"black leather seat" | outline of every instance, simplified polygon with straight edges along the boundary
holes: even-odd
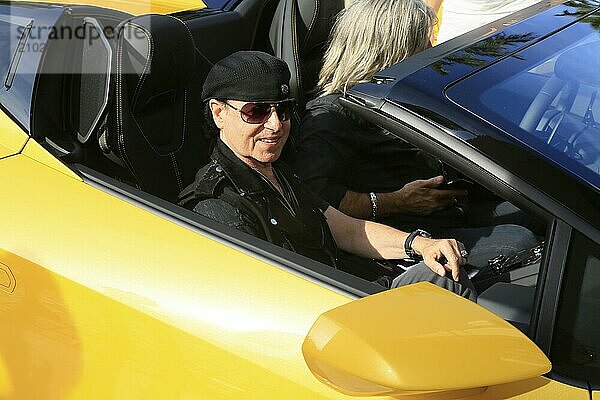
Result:
[[[299,108],[303,110],[308,97],[312,94],[317,82],[328,37],[336,16],[344,7],[344,0],[280,0],[274,16],[269,35],[274,54],[287,62],[291,71],[290,89],[298,104]]]
[[[171,16],[155,15],[145,15],[130,19],[122,23],[117,30],[117,43],[114,57],[107,131],[99,138],[100,146],[107,156],[124,166],[130,171],[134,184],[143,190],[170,201],[175,201],[179,192],[192,181],[196,172],[208,159],[208,143],[203,134],[201,91],[202,81],[211,65],[199,65],[197,53],[191,33],[182,21]]]

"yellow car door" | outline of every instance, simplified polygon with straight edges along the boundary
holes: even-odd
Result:
[[[3,190],[0,199],[3,217],[0,221],[0,308],[4,328],[0,330],[0,399],[176,399],[275,398],[298,399],[340,398],[340,394],[317,381],[304,362],[301,351],[302,341],[319,314],[349,301],[349,297],[311,282],[280,267],[260,260],[206,234],[195,231],[91,186],[48,154],[32,139],[21,154],[0,160],[0,182],[10,182],[10,190]]]

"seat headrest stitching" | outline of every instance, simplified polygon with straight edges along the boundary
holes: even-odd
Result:
[[[299,57],[298,50],[297,31],[296,14],[300,11],[297,9],[297,5],[294,0],[292,3],[292,17],[291,21],[292,27],[292,49],[294,56],[294,68],[296,72],[296,81],[298,89],[298,97],[302,92],[302,82],[299,69]]]
[[[160,154],[155,148],[152,141],[149,138],[145,133],[137,118],[133,115],[132,114],[131,119],[141,134],[141,136],[145,142],[146,145],[158,156],[165,156],[164,154]]]
[[[320,5],[319,0],[315,0],[315,4],[316,3],[312,19],[307,30],[307,33],[305,37],[304,44],[307,44],[312,33],[315,25],[316,20],[320,10]]]
[[[191,31],[187,25],[181,20],[173,16],[169,15],[166,16],[176,21],[181,24],[185,28],[188,33],[190,39],[194,44],[194,48],[195,46],[195,41],[191,32]]]
[[[123,126],[123,106],[122,102],[123,96],[122,81],[123,83],[122,74],[122,64],[123,44],[124,40],[122,36],[121,36],[117,46],[117,80],[116,84],[117,88],[117,97],[116,101],[117,105],[117,145],[122,159],[138,183],[139,179],[133,168],[133,166],[129,159],[125,150],[125,138]]]
[[[117,44],[117,56],[116,63],[117,67],[116,76],[116,83],[115,81],[116,89],[116,102],[117,136],[117,146],[120,154],[122,154],[121,147],[121,137],[123,128],[122,101],[122,84],[121,67],[121,63],[123,48],[123,37],[121,36]]]
[[[191,42],[196,52],[209,63],[211,67],[215,64],[207,58],[197,47],[193,36],[189,27],[181,20],[173,16],[169,15],[166,16],[169,17],[177,21],[183,25],[188,33]],[[198,73],[198,60],[194,59],[195,68],[193,73],[194,75]]]
[[[138,83],[134,92],[133,101],[136,102],[140,91],[142,86],[146,79],[148,66],[149,66],[153,57],[154,49],[154,45],[153,38],[150,32],[143,27],[135,23],[131,23],[132,26],[141,30],[145,34],[148,44],[149,52],[148,57],[145,64],[143,69],[141,78]]]
[[[175,172],[177,180],[179,191],[183,190],[183,185],[181,177],[176,158],[174,154],[175,153],[170,153],[171,160],[173,165],[173,168]]]
[[[183,107],[184,105],[183,121],[183,125],[182,138],[180,146],[177,150],[178,151],[184,146],[185,142],[186,132],[187,126],[186,121],[187,123],[187,90],[188,89],[184,90],[184,102]]]

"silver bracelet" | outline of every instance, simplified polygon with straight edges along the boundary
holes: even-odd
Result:
[[[375,220],[377,216],[378,207],[377,198],[376,194],[374,192],[370,192],[369,194],[371,203],[371,220]]]

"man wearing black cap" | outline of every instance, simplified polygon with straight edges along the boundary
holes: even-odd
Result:
[[[313,195],[283,163],[278,161],[290,131],[290,116],[293,104],[289,91],[290,71],[284,61],[262,52],[240,51],[229,56],[215,64],[208,75],[203,88],[202,98],[206,102],[208,123],[218,136],[210,162],[197,173],[195,181],[180,194],[180,204],[217,221],[335,267],[338,248],[364,257],[383,259],[398,259],[408,257],[422,257],[424,262],[394,280],[393,287],[418,281],[429,281],[472,299],[476,298],[475,290],[464,273],[459,275],[459,267],[465,263],[465,252],[462,243],[449,239],[436,240],[417,234],[408,234],[384,225],[352,218],[338,211]]]

